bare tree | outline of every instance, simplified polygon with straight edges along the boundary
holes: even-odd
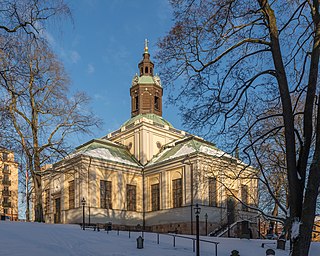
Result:
[[[37,178],[36,171],[40,168],[35,161],[41,163],[52,160],[54,150],[50,143],[45,144],[40,151],[41,160],[37,159],[39,156],[38,148],[34,149],[31,146],[43,143],[42,138],[43,134],[38,133],[39,141],[32,145],[29,140],[36,135],[34,132],[28,131],[28,129],[37,129],[28,122],[32,119],[28,112],[28,106],[23,103],[27,101],[27,82],[34,89],[33,83],[43,87],[45,82],[43,80],[41,86],[39,81],[35,82],[34,81],[41,78],[37,77],[32,81],[27,81],[28,77],[35,76],[32,72],[32,65],[49,65],[47,70],[41,70],[48,75],[50,81],[50,76],[55,76],[52,65],[56,65],[56,69],[63,71],[62,65],[54,59],[51,64],[44,62],[44,55],[37,60],[30,61],[31,55],[36,55],[35,52],[41,49],[47,52],[46,57],[55,58],[46,46],[46,28],[54,21],[67,17],[71,17],[70,9],[64,0],[53,1],[25,0],[5,0],[0,2],[0,57],[1,61],[0,76],[1,95],[3,99],[0,105],[1,133],[0,142],[5,144],[17,152],[22,152],[20,156],[20,161],[25,163],[23,172],[31,172],[36,188],[39,183],[39,177]],[[87,101],[86,96],[83,95],[73,102],[69,101],[70,108],[72,104],[79,104]],[[38,130],[45,129],[50,124],[39,121],[39,125]],[[42,214],[40,208],[35,219],[41,220]],[[57,137],[62,128],[57,127],[57,131],[51,133]],[[30,198],[26,192],[26,203],[29,204]],[[53,95],[47,87],[47,97]],[[19,182],[26,185],[26,181],[22,178]],[[65,74],[60,74],[61,80],[66,78]],[[65,141],[66,132],[62,137],[61,142]],[[34,94],[35,102],[39,100]],[[29,60],[29,67],[25,62]],[[40,188],[36,194],[40,195]],[[32,118],[39,117],[37,114]],[[61,116],[66,115],[65,111]],[[51,138],[50,141],[57,139]],[[61,119],[62,124],[65,121]],[[48,82],[48,86],[52,83]],[[66,91],[63,89],[61,93]]]
[[[38,38],[41,31],[45,26],[48,21],[65,15],[70,17],[71,13],[67,4],[62,0],[51,0],[47,1],[31,0],[4,0],[0,2],[0,30],[1,34],[10,33],[19,33],[31,35],[33,37]]]
[[[31,41],[25,41],[19,45],[24,48],[22,52],[17,48],[7,54],[7,58],[2,64],[6,66],[16,67],[2,73],[2,91],[5,96],[5,104],[7,113],[10,115],[10,121],[16,136],[18,136],[18,141],[26,157],[27,168],[32,176],[36,207],[35,218],[38,222],[43,220],[42,207],[41,166],[60,157],[65,155],[68,150],[66,139],[72,134],[77,133],[90,132],[90,127],[98,125],[100,121],[87,109],[88,97],[83,93],[78,93],[71,95],[68,90],[68,78],[61,64],[47,46],[39,43],[35,46]],[[16,65],[7,62],[14,61]],[[1,70],[5,70],[4,66]]]
[[[39,40],[42,43],[46,43],[46,28],[49,24],[66,17],[71,17],[70,9],[64,0],[51,0],[47,1],[31,0],[4,0],[0,2],[0,60],[2,62],[0,73],[0,80],[3,79],[4,72],[14,72],[18,61],[8,61],[7,59],[10,52],[19,50],[23,53],[24,50],[21,44],[24,40],[32,40],[35,45]],[[6,131],[10,128],[7,125],[8,114],[6,110],[5,102],[3,100],[0,104],[0,118],[3,129],[3,131]],[[7,81],[3,80],[0,84],[5,85]],[[1,133],[0,135],[0,144],[2,139]],[[9,144],[10,148],[14,145]]]
[[[319,96],[318,79],[320,28],[319,1],[313,0],[284,2],[263,0],[211,0],[172,0],[176,23],[167,36],[159,42],[160,50],[158,57],[166,83],[185,78],[186,82],[182,83],[178,94],[173,94],[172,101],[188,100],[189,104],[180,106],[186,122],[192,128],[209,133],[216,131],[218,135],[228,134],[228,143],[233,142],[233,148],[240,146],[248,160],[259,159],[255,153],[256,146],[271,144],[275,137],[284,136],[285,167],[288,189],[288,209],[283,209],[284,214],[288,212],[293,229],[292,236],[293,247],[292,256],[305,255],[309,250],[320,182],[320,119],[320,113],[317,100]],[[297,129],[299,118],[302,122],[302,130]],[[297,101],[303,106],[301,112],[297,105]],[[281,122],[273,121],[280,118]]]

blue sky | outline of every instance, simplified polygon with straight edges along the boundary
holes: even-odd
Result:
[[[171,7],[167,0],[134,0],[70,0],[69,3],[72,11],[73,21],[63,20],[54,24],[48,31],[48,36],[55,51],[64,65],[71,79],[71,91],[85,91],[92,99],[91,107],[95,114],[101,118],[104,122],[102,130],[94,130],[94,137],[100,137],[120,127],[130,116],[130,96],[129,92],[132,78],[138,71],[137,65],[141,61],[145,37],[149,40],[149,51],[152,59],[155,63],[155,73],[160,73],[153,57],[158,49],[156,45],[158,39],[166,34],[172,25],[172,12]],[[164,104],[163,117],[173,124],[177,129],[182,129],[181,122],[178,112],[174,107]],[[93,136],[74,138],[75,144],[84,142]],[[164,103],[169,92],[164,91]]]

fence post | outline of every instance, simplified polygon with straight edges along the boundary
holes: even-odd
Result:
[[[142,238],[144,238],[144,231],[142,231],[141,234],[142,234]]]
[[[119,227],[117,230],[117,234],[119,237]]]
[[[157,233],[157,244],[159,244],[159,233]]]
[[[175,247],[175,235],[173,235],[173,247]]]
[[[131,238],[130,228],[129,231],[129,238]]]
[[[218,255],[217,249],[218,245],[219,244],[215,243],[215,256],[219,256]]]
[[[195,239],[193,239],[193,252],[195,252]]]

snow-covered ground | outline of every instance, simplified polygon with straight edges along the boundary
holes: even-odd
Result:
[[[58,225],[35,223],[13,222],[6,222],[2,221],[0,224],[0,255],[21,256],[35,255],[42,256],[56,256],[63,255],[86,256],[90,255],[95,256],[103,255],[118,256],[126,255],[171,256],[191,256],[195,255],[192,249],[192,240],[180,238],[176,237],[176,246],[173,248],[173,237],[166,235],[160,235],[160,243],[157,245],[157,238],[156,234],[144,233],[144,249],[137,249],[136,238],[142,233],[131,233],[131,239],[128,233],[120,231],[119,236],[115,230],[110,232],[102,231],[98,232],[91,230],[82,231],[78,225]],[[275,244],[266,244],[264,249],[260,244],[268,242],[273,243],[276,241],[268,240],[260,240],[234,239],[206,237],[200,237],[204,240],[219,242],[218,249],[218,256],[230,256],[231,251],[235,249],[239,251],[241,256],[264,256],[266,249],[271,248],[275,249]],[[213,244],[201,242],[201,256],[215,256],[215,249]],[[320,256],[320,243],[313,243],[309,256]],[[289,251],[275,250],[277,256],[289,256]]]

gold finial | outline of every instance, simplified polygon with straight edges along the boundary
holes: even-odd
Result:
[[[150,42],[146,39],[145,38],[144,51],[146,53],[148,53],[148,42]]]

